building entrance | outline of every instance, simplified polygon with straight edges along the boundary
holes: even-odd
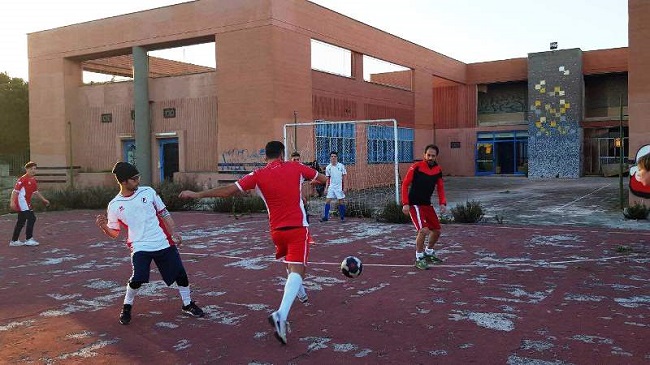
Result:
[[[159,157],[160,179],[161,182],[165,180],[172,181],[174,173],[179,171],[179,153],[178,138],[166,138],[158,140],[159,148]]]
[[[528,167],[528,131],[505,131],[503,132],[479,132],[477,135],[477,141],[475,153],[475,157],[476,175],[526,175]]]

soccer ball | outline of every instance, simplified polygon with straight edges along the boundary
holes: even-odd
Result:
[[[342,261],[340,269],[341,269],[341,273],[347,277],[352,278],[359,276],[362,272],[363,267],[360,259],[354,256],[348,256]]]

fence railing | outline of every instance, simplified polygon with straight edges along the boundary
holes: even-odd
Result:
[[[30,157],[29,151],[25,151],[20,153],[8,154],[0,154],[0,164],[4,164],[9,166],[9,176],[20,176],[24,174],[24,165],[29,161]]]

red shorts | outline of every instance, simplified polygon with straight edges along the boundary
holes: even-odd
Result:
[[[432,205],[411,205],[409,211],[411,219],[417,231],[424,227],[428,228],[432,230],[440,230],[441,226],[437,215]]]
[[[278,229],[271,231],[271,237],[276,247],[276,259],[284,258],[285,263],[301,264],[306,265],[308,261],[309,251],[309,244],[311,240],[307,227],[294,227],[286,229]]]

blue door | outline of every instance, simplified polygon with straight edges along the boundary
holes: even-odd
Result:
[[[161,182],[166,180],[173,181],[173,174],[179,171],[179,153],[178,138],[166,138],[164,139],[158,139],[159,155],[160,177]]]

